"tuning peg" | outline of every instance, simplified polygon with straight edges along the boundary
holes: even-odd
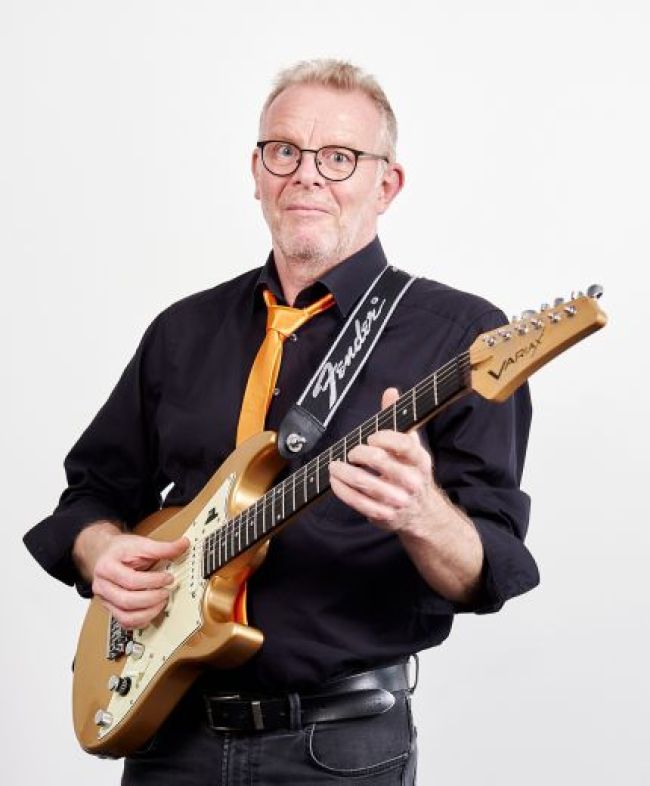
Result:
[[[549,304],[547,303],[542,303],[540,309],[542,312],[548,310],[549,308]]]
[[[537,315],[537,312],[529,309],[530,310],[524,310],[521,315],[521,320],[526,320],[531,319]]]
[[[603,287],[597,284],[593,284],[588,287],[587,292],[588,296],[592,298],[597,299],[601,297],[604,291]]]
[[[553,305],[555,307],[561,306],[564,302],[564,298],[560,297],[556,297],[554,300]]]

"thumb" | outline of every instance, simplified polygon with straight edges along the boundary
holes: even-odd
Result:
[[[174,541],[168,542],[157,542],[160,549],[156,555],[160,558],[174,558],[181,555],[182,553],[186,551],[190,544],[189,538],[183,536]]]
[[[393,404],[398,400],[399,396],[399,390],[394,387],[388,387],[384,392],[382,396],[381,403],[382,410],[383,409]]]
[[[160,541],[149,538],[144,539],[140,552],[140,556],[155,561],[162,559],[173,559],[183,553],[189,547],[189,540],[185,537],[181,537],[173,541]]]

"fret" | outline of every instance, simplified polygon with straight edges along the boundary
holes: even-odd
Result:
[[[416,422],[417,420],[417,416],[416,395],[416,391],[414,386],[411,390],[412,398],[413,417],[413,421]]]
[[[396,402],[392,405],[392,409],[393,429],[395,431],[397,431],[397,402]]]
[[[343,451],[342,460],[347,463],[347,434],[343,439]]]
[[[434,372],[433,377],[434,386],[433,384],[434,399],[434,406],[437,407],[438,405],[438,377],[437,372]]]
[[[238,553],[241,553],[242,549],[241,544],[241,527],[240,522],[237,522],[237,518],[236,516],[234,520],[236,523],[235,527],[236,526],[238,542],[238,548],[237,546]]]
[[[293,512],[297,511],[296,510],[296,473],[294,472],[291,477],[292,477],[292,489],[293,495],[292,502]]]
[[[320,455],[316,457],[316,493],[318,494],[320,491],[319,465]]]
[[[307,473],[306,468],[303,468],[303,475],[304,497],[304,504],[306,504],[308,500],[307,483]]]
[[[218,543],[218,547],[219,551],[218,552],[217,567],[221,567],[224,563],[222,560],[222,550],[224,543],[221,530],[219,530]]]

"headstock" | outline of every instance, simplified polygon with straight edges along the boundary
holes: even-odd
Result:
[[[539,311],[524,311],[520,318],[513,318],[512,322],[500,328],[483,334],[476,339],[470,348],[471,388],[485,398],[502,402],[535,371],[554,357],[583,338],[606,325],[607,317],[597,303],[604,289],[597,285],[591,285],[586,293],[572,293],[572,299],[566,302],[561,298],[556,298],[553,305],[543,304]]]

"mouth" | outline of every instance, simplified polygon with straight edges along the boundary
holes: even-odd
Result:
[[[328,212],[325,208],[313,205],[303,204],[292,204],[284,208],[289,212],[297,213],[306,215],[323,214],[327,214]]]

